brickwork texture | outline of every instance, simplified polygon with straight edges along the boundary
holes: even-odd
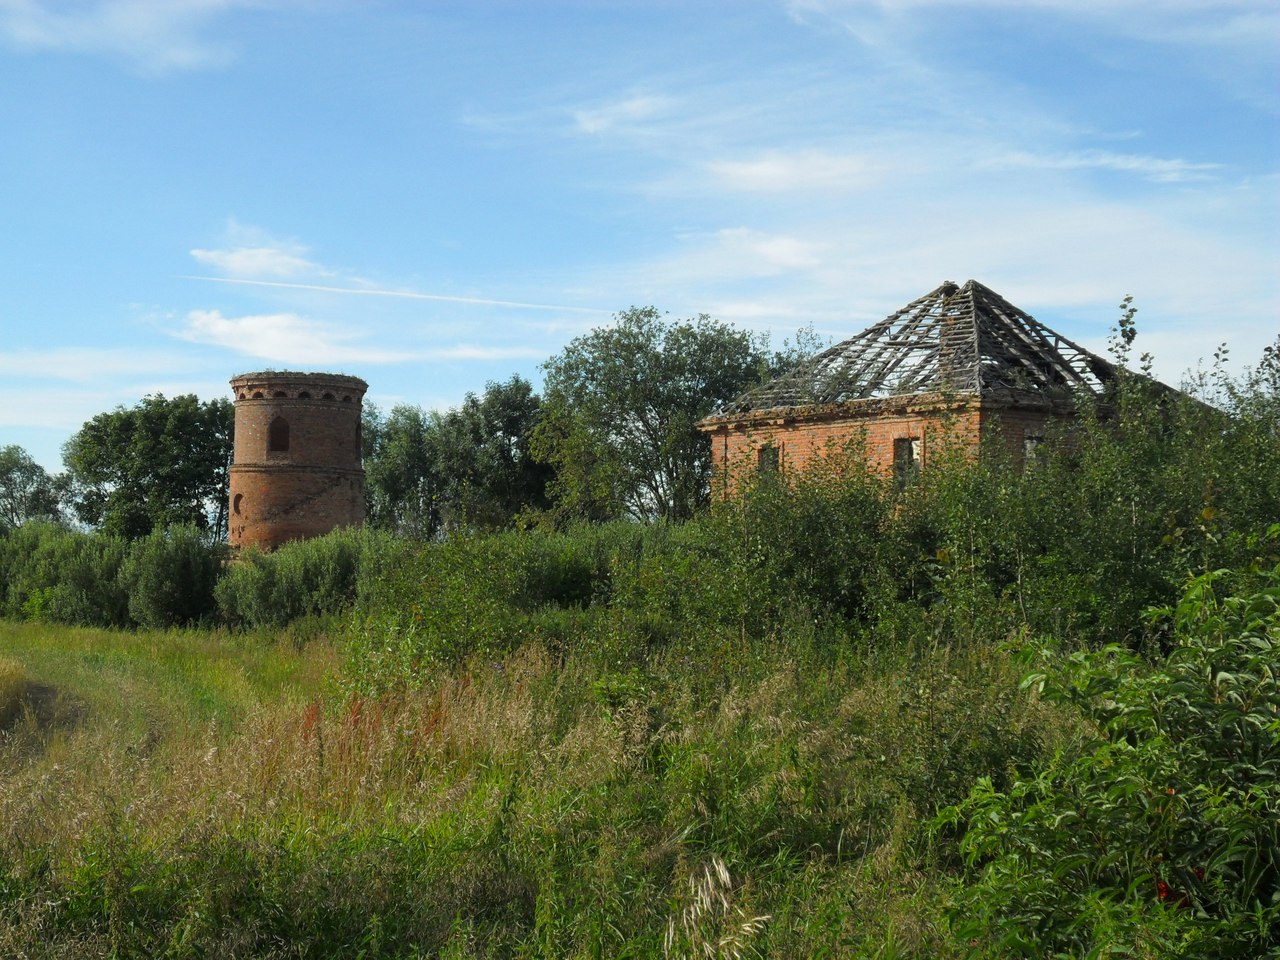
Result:
[[[1005,440],[1010,457],[1019,464],[1028,450],[1068,414],[1052,407],[1022,409],[976,398],[945,398],[935,395],[917,395],[802,408],[787,408],[706,419],[699,427],[710,437],[715,493],[731,496],[744,479],[763,469],[804,472],[821,459],[845,456],[865,463],[884,476],[894,472],[902,442],[915,441],[912,452],[917,467],[926,469],[930,460],[949,455],[977,457],[983,435],[992,432]],[[762,457],[766,447],[777,451]]]
[[[361,460],[361,409],[367,384],[359,378],[328,373],[267,372],[243,374],[231,379],[235,408],[234,451],[230,477],[229,541],[232,547],[273,549],[288,541],[320,536],[342,526],[358,525],[364,522],[363,470]]]

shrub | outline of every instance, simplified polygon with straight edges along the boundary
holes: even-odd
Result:
[[[1280,693],[1276,669],[1280,630],[1280,566],[1260,575],[1259,583],[1237,580],[1237,594],[1219,595],[1233,579],[1223,571],[1193,579],[1177,606],[1159,613],[1175,632],[1175,645],[1167,660],[1152,666],[1120,646],[1071,655],[1060,668],[1030,675],[1025,683],[1080,712],[1097,731],[1094,739],[1073,751],[1059,753],[1043,771],[1001,793],[987,780],[939,821],[968,824],[961,847],[976,882],[959,892],[949,911],[955,930],[981,956],[1095,956],[1100,949],[1142,956],[1214,958],[1255,956],[1280,941]]]
[[[196,527],[177,525],[157,530],[132,544],[120,571],[120,581],[128,595],[128,610],[134,622],[144,627],[165,628],[207,621],[215,612],[214,590],[222,565],[222,547],[207,541]]]
[[[119,573],[128,548],[124,541],[110,536],[80,533],[49,523],[27,523],[0,538],[0,566],[4,575],[3,611],[5,616],[91,626],[127,626],[129,622],[127,593],[119,582]]]
[[[255,627],[280,627],[296,619],[331,615],[348,607],[357,597],[362,567],[385,555],[399,554],[390,535],[369,530],[339,529],[318,538],[290,543],[269,554],[250,549],[230,564],[215,589],[217,605],[223,619],[231,625]]]

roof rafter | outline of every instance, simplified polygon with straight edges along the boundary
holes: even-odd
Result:
[[[858,334],[815,355],[771,381],[744,393],[722,410],[722,414],[936,392],[970,394],[1004,391],[1059,398],[1081,390],[1097,393],[1115,376],[1115,366],[1048,328],[975,280],[960,286],[948,281]]]

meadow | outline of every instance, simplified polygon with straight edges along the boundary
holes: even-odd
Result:
[[[1114,418],[1085,421],[1071,441],[1026,472],[991,455],[933,467],[904,490],[833,453],[827,468],[802,477],[765,477],[740,497],[682,524],[542,526],[421,543],[347,532],[212,569],[194,627],[139,625],[169,601],[140,555],[52,530],[19,530],[1,551],[7,619],[0,630],[0,955],[22,957],[1181,957],[1268,956],[1280,936],[1280,709],[1275,650],[1280,634],[1280,468],[1275,411],[1266,405],[1229,420],[1194,402],[1170,410],[1137,397]],[[23,558],[116,556],[115,578],[54,576]],[[147,549],[196,557],[193,541],[173,532]],[[110,601],[115,627],[90,626],[93,590]]]

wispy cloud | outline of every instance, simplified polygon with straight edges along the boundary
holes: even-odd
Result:
[[[85,347],[44,349],[37,351],[0,352],[0,377],[11,379],[46,378],[79,383],[88,383],[109,378],[152,374],[157,368],[173,371],[191,367],[190,361],[172,351]]]
[[[271,362],[304,366],[341,367],[356,363],[385,364],[408,362],[490,361],[542,359],[546,354],[543,348],[520,344],[492,344],[465,342],[408,349],[387,349],[368,346],[366,335],[293,313],[283,313],[228,316],[217,310],[192,310],[174,335],[190,342],[216,346]]]
[[[235,278],[274,277],[289,277],[313,274],[322,272],[317,264],[303,257],[299,251],[268,247],[242,247],[222,250],[191,249],[191,256],[201,263],[210,266]]]
[[[262,0],[101,0],[77,4],[47,2],[43,0],[0,0],[0,31],[12,44],[30,49],[77,53],[103,54],[122,58],[147,73],[205,69],[224,65],[234,57],[232,47],[204,36],[205,28],[220,15],[241,8],[262,6]]]
[[[357,287],[220,277],[196,276],[187,276],[182,279],[221,283],[330,293],[334,294],[443,302],[484,306],[494,306],[528,310],[537,310],[607,315],[608,311],[598,308],[558,305],[466,296],[433,294],[411,290],[365,286]]]
[[[749,160],[723,160],[710,162],[707,167],[714,179],[726,189],[748,192],[778,193],[792,191],[844,191],[869,188],[880,178],[877,164],[871,157],[861,154],[845,154],[806,149],[797,151],[771,150]]]
[[[1223,164],[1195,162],[1179,159],[1170,159],[1131,154],[1120,154],[1097,150],[1058,154],[1037,154],[1019,151],[1006,154],[989,161],[989,165],[996,168],[1031,168],[1065,170],[1079,170],[1094,169],[1137,174],[1152,181],[1169,183],[1211,179],[1215,172],[1223,169]]]
[[[575,128],[581,133],[596,135],[615,131],[620,128],[629,128],[658,117],[670,110],[672,103],[669,97],[653,95],[632,95],[619,99],[590,107],[577,109],[572,112]]]
[[[393,363],[413,359],[413,356],[397,351],[371,348],[363,345],[359,334],[291,313],[282,313],[229,317],[216,310],[193,310],[188,314],[184,326],[176,333],[180,338],[192,342],[213,345],[265,360],[287,364],[328,366],[349,363]]]

